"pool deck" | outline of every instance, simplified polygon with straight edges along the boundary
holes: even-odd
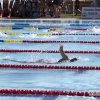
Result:
[[[11,17],[10,19],[6,17],[4,17],[0,19],[0,25],[4,24],[5,22],[7,24],[15,22],[16,23],[32,23],[30,24],[37,23],[41,23],[41,24],[45,23],[49,24],[47,23],[57,23],[55,24],[60,23],[75,23],[79,24],[86,23],[100,23],[100,19],[89,19],[75,18],[35,18],[37,19],[31,18],[19,18]]]
[[[9,18],[11,19],[4,17],[6,18],[1,18],[0,20],[83,20],[79,18],[35,18],[37,19],[31,18]]]
[[[88,19],[76,18],[35,18],[37,19],[31,18],[21,18],[11,17],[13,18],[2,17],[4,18],[0,18],[0,20],[100,20],[100,19]]]

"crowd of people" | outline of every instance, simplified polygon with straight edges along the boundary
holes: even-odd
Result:
[[[3,0],[3,7],[1,2],[0,4],[0,18],[4,17],[2,16],[6,17],[6,15],[9,19],[11,16],[16,17],[28,17],[32,18],[45,17],[43,16],[48,17],[52,17],[59,18],[60,16],[61,11],[63,2],[63,0],[5,0],[4,2]]]
[[[65,4],[65,1],[67,0],[0,0],[4,2],[2,4],[0,1],[0,18],[5,17],[6,17],[10,18],[11,16],[14,17],[31,18],[35,18],[44,17],[49,18],[53,17],[55,18],[59,18],[62,11],[62,7],[63,9],[65,6],[65,11],[67,8],[68,12],[69,13],[70,13],[72,9],[70,8],[70,4]],[[77,15],[79,11],[80,12],[82,11],[79,8],[80,4],[79,0],[75,0],[75,15]]]

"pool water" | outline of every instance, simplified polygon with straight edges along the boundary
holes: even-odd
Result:
[[[72,70],[42,69],[18,69],[4,68],[0,68],[0,78],[1,80],[0,85],[0,89],[18,89],[39,90],[52,90],[73,91],[90,91],[95,90],[99,91],[100,78],[99,73],[100,75],[99,70]],[[58,27],[65,28],[65,24],[67,28],[89,28],[86,30],[75,30],[67,29],[54,31],[48,32],[48,31],[54,24],[53,22],[47,23],[40,22],[40,24],[35,22],[25,22],[24,23],[14,21],[9,24],[5,23],[5,20],[4,23],[0,26],[11,27],[26,27],[24,24],[26,23],[26,25],[30,25],[34,27],[38,27],[38,30],[27,30],[21,29],[5,30],[1,30],[0,33],[0,40],[42,40],[46,41],[53,40],[58,41],[56,40],[62,41],[60,40],[81,41],[99,41],[100,37],[100,35],[74,35],[77,34],[100,34],[100,31],[99,24],[93,22],[93,25],[90,25],[91,21],[90,23],[80,23],[82,24],[73,23],[59,22],[60,23],[57,22]],[[72,53],[68,53],[69,58],[72,58],[78,56],[81,58],[78,61],[70,63],[71,62],[67,62],[56,64],[54,63],[61,59],[61,55],[58,53],[45,53],[39,52],[41,53],[35,52],[23,52],[14,53],[0,52],[0,64],[13,64],[24,65],[22,64],[29,65],[45,65],[50,66],[48,65],[61,66],[99,66],[100,56],[100,54],[90,54]],[[94,43],[35,43],[15,42],[0,42],[0,49],[4,49],[25,50],[59,50],[59,45],[62,44],[64,45],[64,50],[75,51],[100,51],[100,44],[98,43],[92,44]],[[94,97],[87,97],[83,96],[83,97],[78,96],[72,97],[74,96],[54,96],[40,95],[20,96],[0,95],[0,99],[3,100],[14,100],[12,99],[18,100],[22,100],[26,99],[31,100],[99,100],[100,98]],[[57,34],[55,33],[66,34],[66,35],[53,35],[49,36],[45,35],[39,36],[36,34]],[[40,59],[43,59],[52,63],[52,64],[45,63],[43,62],[41,63],[35,62]],[[4,33],[8,33],[9,32],[13,32],[11,33],[17,32],[21,32],[22,34],[18,34],[8,35]],[[3,59],[9,59],[19,61],[19,60],[23,61],[27,61],[27,63],[18,62],[6,60]],[[45,25],[44,29],[43,30],[43,25]],[[73,35],[68,35],[69,34],[75,34]],[[98,26],[97,30],[95,27],[97,27]],[[29,62],[32,61],[34,62]]]

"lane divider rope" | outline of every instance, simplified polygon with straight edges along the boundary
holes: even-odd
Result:
[[[95,27],[96,26],[100,26],[100,24],[96,23],[93,23],[89,22],[91,23],[87,22],[87,24],[83,23],[84,24],[77,23],[79,24],[74,23],[76,24],[70,24],[70,26],[90,26]]]
[[[16,68],[27,69],[64,69],[69,70],[67,69],[76,70],[100,70],[100,66],[62,66],[48,65],[50,66],[44,65],[24,65],[20,64],[22,65],[17,64],[19,65],[15,64],[0,64],[0,68],[14,68],[18,69]]]
[[[23,90],[19,89],[1,89],[0,92],[0,94],[5,95],[9,94],[10,95],[17,95],[18,96],[23,95],[27,96],[28,95],[47,95],[51,96],[49,95],[56,96],[58,95],[63,96],[61,95],[68,96],[80,96],[93,97],[100,97],[100,92],[93,92],[79,91],[69,91],[55,90],[30,90],[26,89],[28,90],[21,89]]]
[[[87,44],[85,43],[94,44],[99,44],[100,42],[100,41],[78,41],[64,40],[0,40],[0,42],[7,42],[5,43],[9,42],[9,43],[13,42],[17,42],[30,43],[80,43]]]
[[[23,52],[38,52],[41,53],[39,52],[44,53],[61,53],[57,50],[22,50],[8,49],[0,49],[0,52],[5,52],[12,53],[16,53],[20,52],[18,53]],[[86,54],[100,54],[100,51],[82,51],[74,50],[76,51],[70,50],[69,51],[67,50],[63,51],[66,53],[73,53]]]
[[[50,28],[51,31],[58,30],[87,30],[87,28]]]
[[[65,29],[74,30],[87,30],[87,28],[67,28]]]
[[[68,40],[70,41],[64,40],[32,40],[34,41],[27,40],[23,40],[23,42],[27,42],[36,43],[90,43],[95,44],[100,43],[100,41],[74,41]]]
[[[100,35],[100,34],[87,34],[79,33],[81,34],[75,33],[54,33],[51,35]]]
[[[29,22],[29,23],[27,23],[26,22],[24,23],[23,21],[22,23],[16,23],[15,21],[14,23],[0,23],[0,26],[4,27],[5,26],[13,25],[13,26],[27,26],[27,27],[32,27],[35,26],[35,25],[37,26],[41,24],[41,26],[47,26],[48,25],[50,27],[51,26],[51,27],[57,27],[57,23],[59,23],[60,24],[60,28],[62,26],[63,23],[64,25],[68,25],[68,26],[93,26],[94,28],[95,26],[100,26],[100,24],[97,23],[94,23],[94,22],[91,23],[91,22],[89,23],[88,20],[87,23],[84,23],[84,21],[82,22],[83,24],[80,23],[80,20],[77,25],[75,20],[75,24],[74,24],[70,22],[69,24],[69,21],[66,22],[66,21],[63,22],[63,21],[59,21],[59,20],[58,21],[57,20],[55,21],[53,20],[53,21],[49,21],[51,25],[45,24],[48,23],[48,21],[45,21],[43,19],[42,24],[41,21],[40,21],[39,20],[37,21],[35,20],[35,21],[31,21],[31,23]],[[55,22],[56,24],[54,25],[53,23]],[[46,22],[46,23],[43,23],[43,22]],[[34,22],[36,23],[34,24]],[[56,22],[58,22],[56,23]],[[65,23],[67,23],[65,24]],[[98,21],[99,22],[99,21]],[[37,24],[37,25],[36,25]],[[53,25],[52,24],[53,24]]]
[[[88,36],[92,35],[96,35],[96,36],[100,35],[100,34],[85,34],[81,33],[83,34],[73,33],[51,33],[47,32],[49,33],[37,33],[36,35],[38,36],[47,36],[60,35],[88,35],[86,36],[90,35]],[[15,35],[24,34],[28,35],[33,34],[35,35],[34,33],[28,33],[16,32],[8,32],[3,34],[11,35]]]
[[[18,29],[31,30],[38,30],[38,28],[30,27],[0,27],[0,30],[9,30]]]
[[[20,29],[28,30],[32,30],[45,29],[50,29],[51,31],[58,30],[87,30],[87,28],[56,28],[52,27],[54,28],[49,27],[39,26],[35,27],[0,27],[0,30],[7,30]]]

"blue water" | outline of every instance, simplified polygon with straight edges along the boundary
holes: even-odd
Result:
[[[44,90],[53,90],[74,91],[85,91],[100,90],[99,83],[100,85],[100,80],[99,71],[93,71],[72,70],[55,70],[49,69],[51,70],[45,69],[14,69],[0,68],[0,89],[17,89]],[[48,32],[48,29],[40,29],[36,31],[33,31],[20,29],[18,30],[8,30],[10,31],[5,30],[1,30],[0,36],[0,40],[8,40],[6,39],[13,40],[18,40],[16,39],[23,40],[60,40],[89,41],[99,41],[100,37],[99,35],[97,36],[73,35],[52,36],[48,37],[49,36],[44,36],[40,37],[35,34],[39,33],[43,33],[47,34],[52,33],[56,33],[54,32]],[[16,62],[5,60],[2,59],[7,58],[14,60],[33,61],[35,61],[39,59],[49,60],[51,62],[57,62],[61,57],[59,53],[12,53],[0,52],[0,64],[24,64],[24,63]],[[10,43],[0,42],[0,49],[9,49],[30,50],[59,50],[59,44],[61,43]],[[74,66],[99,66],[100,56],[99,54],[77,54],[79,53],[74,54],[68,53],[69,58],[72,58],[78,56],[82,58],[77,61],[72,63],[68,63],[52,64],[40,63],[25,63],[26,66],[27,65],[53,65]],[[24,99],[33,100],[99,100],[100,98],[92,97],[87,97],[59,96],[48,96],[42,95],[44,96],[39,95],[29,96],[4,96],[0,95],[0,100],[14,100],[12,99],[19,100],[26,100]],[[63,43],[64,47],[64,50],[82,50],[93,51],[97,50],[100,51],[100,44],[91,44],[71,43]],[[69,34],[75,33],[79,34],[83,33],[88,34],[93,34],[100,33],[100,29],[95,29],[93,25],[89,26],[88,25],[88,29],[92,27],[92,31],[87,30],[60,30],[55,32],[58,33],[71,33]],[[10,36],[3,33],[12,32],[33,33],[28,35],[29,34],[12,35]],[[77,23],[72,23],[71,25],[68,23],[63,22],[58,24],[67,24],[66,28],[67,26],[71,28],[74,26],[70,26]],[[18,21],[13,21],[13,26],[15,22],[17,22]],[[79,26],[75,26],[73,27],[79,28]],[[82,28],[87,27],[81,25]],[[27,22],[28,25],[31,22]],[[52,21],[52,25],[54,24]],[[40,25],[43,25],[43,21],[42,24]],[[82,24],[86,25],[83,23],[82,23]],[[22,22],[20,23],[23,24]],[[21,26],[24,27],[23,25]]]

